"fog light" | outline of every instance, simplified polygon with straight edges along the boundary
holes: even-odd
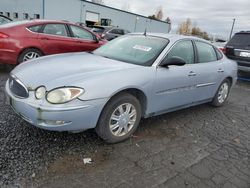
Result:
[[[71,121],[67,121],[57,120],[38,120],[38,124],[42,126],[49,126],[47,127],[52,126],[61,126],[66,125],[71,123]]]
[[[39,100],[45,97],[46,92],[46,88],[42,86],[38,88],[37,88],[35,92],[35,97]]]

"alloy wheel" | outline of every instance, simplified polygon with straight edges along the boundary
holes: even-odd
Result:
[[[40,57],[40,56],[41,55],[36,52],[28,52],[28,53],[24,55],[23,60],[23,62],[33,59]]]
[[[219,90],[218,95],[218,101],[219,103],[223,103],[226,99],[228,95],[229,90],[229,86],[227,82],[226,82],[222,84]]]
[[[117,107],[113,112],[110,118],[109,125],[110,130],[113,135],[119,137],[123,136],[127,134],[131,131],[135,124],[137,116],[137,112],[136,109],[133,104],[128,103],[124,103]]]

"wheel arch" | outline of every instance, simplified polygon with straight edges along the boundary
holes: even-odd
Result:
[[[142,111],[142,117],[144,117],[146,113],[148,102],[148,100],[146,94],[141,90],[137,88],[125,88],[127,89],[120,90],[111,96],[110,98],[105,105],[103,109],[105,108],[105,107],[109,102],[110,101],[115,97],[118,95],[122,94],[123,93],[127,93],[132,95],[138,99],[140,103]]]
[[[228,79],[230,82],[230,86],[232,86],[233,82],[233,78],[230,76],[229,76],[224,79]]]

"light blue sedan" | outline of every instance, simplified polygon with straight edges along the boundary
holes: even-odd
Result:
[[[46,130],[78,132],[89,129],[94,128],[99,136],[107,142],[114,143],[122,141],[130,137],[136,130],[142,117],[146,118],[204,103],[210,103],[215,106],[222,106],[228,97],[230,89],[235,83],[237,78],[237,67],[236,63],[228,59],[214,46],[204,40],[193,37],[164,34],[130,34],[113,40],[91,53],[73,53],[44,57],[21,64],[13,70],[6,84],[6,90],[10,99],[10,103],[16,113],[29,123]]]

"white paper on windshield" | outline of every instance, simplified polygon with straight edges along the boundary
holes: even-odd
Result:
[[[132,48],[135,49],[144,51],[148,52],[153,48],[149,47],[140,45],[136,45]]]

